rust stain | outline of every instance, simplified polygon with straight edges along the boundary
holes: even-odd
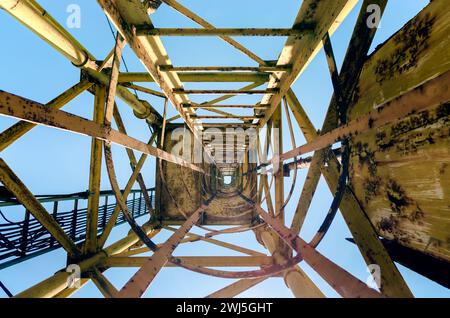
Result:
[[[394,38],[394,42],[398,46],[394,53],[389,56],[389,58],[378,61],[375,71],[377,82],[381,84],[386,80],[392,79],[397,75],[405,72],[412,68],[417,66],[419,57],[429,46],[428,42],[431,35],[431,31],[437,18],[431,16],[428,12],[422,19],[415,19],[408,23]]]
[[[387,199],[389,200],[392,211],[398,213],[399,216],[408,218],[411,221],[416,221],[423,218],[424,214],[422,210],[416,202],[408,196],[403,188],[394,180],[390,179],[387,184],[386,193]]]

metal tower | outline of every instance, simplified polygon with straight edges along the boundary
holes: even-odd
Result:
[[[105,297],[141,297],[164,266],[175,266],[214,277],[239,279],[208,297],[234,297],[270,277],[280,277],[296,297],[324,297],[323,293],[297,264],[305,262],[342,297],[413,297],[412,293],[394,263],[398,262],[449,288],[450,234],[450,11],[446,0],[433,0],[415,17],[372,53],[368,53],[377,30],[376,22],[383,14],[388,0],[364,0],[341,69],[337,67],[330,38],[358,2],[354,0],[303,0],[292,28],[217,28],[175,0],[96,0],[117,32],[115,45],[108,56],[99,61],[34,0],[0,0],[0,7],[63,55],[80,71],[80,81],[46,105],[0,90],[0,115],[21,120],[0,134],[0,150],[4,150],[39,124],[91,137],[89,188],[86,192],[60,196],[38,196],[33,194],[4,160],[0,158],[1,209],[21,205],[26,209],[24,221],[0,223],[0,251],[2,268],[57,248],[67,251],[67,265],[77,265],[81,272],[81,284],[75,288],[67,283],[71,273],[64,269],[40,283],[21,292],[15,297],[68,297],[91,279]],[[224,67],[173,66],[161,40],[163,36],[203,36],[218,37],[256,62],[256,66]],[[319,252],[317,248],[330,227],[339,208],[357,246],[368,266],[377,265],[380,273],[379,290],[371,288]],[[321,49],[325,51],[334,91],[323,126],[315,128],[291,87]],[[334,196],[327,214],[313,239],[307,243],[299,234],[322,175]],[[282,36],[288,37],[277,61],[265,61],[235,40],[233,36],[246,37]],[[202,241],[239,252],[246,256],[213,256],[177,257],[172,254],[179,244]],[[201,26],[197,28],[157,28],[149,19],[164,3]],[[133,109],[137,121],[146,121],[150,132],[147,140],[138,140],[128,135],[115,99],[120,99]],[[61,110],[66,104],[86,90],[95,95],[94,119],[86,119]],[[123,190],[117,180],[112,144],[120,146],[127,152],[133,172]],[[221,241],[218,236],[252,231],[256,240],[267,249],[267,254]],[[120,288],[112,284],[102,273],[113,267],[138,267],[137,272]],[[129,47],[146,68],[146,73],[119,72],[124,46]],[[148,155],[156,158],[156,187],[149,190],[140,171]],[[184,82],[210,83],[248,83],[240,89],[184,89]],[[124,222],[131,226],[129,234],[110,246],[104,246],[114,226]],[[148,101],[138,99],[132,90],[165,98],[164,112],[158,112]],[[284,210],[294,191],[302,191],[291,223],[285,220]],[[261,96],[260,103],[245,105],[223,103],[240,94]],[[189,97],[195,94],[218,94],[219,98],[196,104]],[[161,245],[151,241],[160,231],[172,231],[170,238]],[[308,169],[306,181],[301,186],[296,178],[298,169]],[[295,124],[303,133],[306,143],[296,146]],[[70,211],[59,211],[57,203],[65,200],[74,204]],[[109,179],[111,191],[100,191],[100,177]],[[167,119],[167,108],[171,104],[178,110],[179,116]],[[138,82],[155,82],[160,88],[159,92],[142,86]],[[283,134],[289,134],[293,149],[283,149]],[[256,267],[247,271],[220,270],[216,267]],[[204,237],[190,232],[194,226],[208,231]],[[150,215],[142,227],[135,220],[142,215]],[[88,200],[86,209],[78,209],[78,200]],[[103,159],[109,175],[100,174]],[[45,209],[43,202],[53,202],[53,210]],[[136,181],[141,190],[132,190]],[[138,255],[152,251],[151,257]]]

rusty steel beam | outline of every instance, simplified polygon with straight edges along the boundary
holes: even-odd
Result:
[[[85,135],[99,139],[111,141],[113,143],[174,163],[203,173],[203,170],[195,165],[187,162],[183,159],[151,146],[119,132],[113,129],[107,128],[92,121],[58,110],[49,109],[41,104],[28,100],[6,92],[0,91],[0,114],[31,122]]]
[[[353,135],[363,133],[382,126],[389,123],[402,119],[412,113],[419,112],[439,106],[450,100],[450,90],[448,90],[450,83],[450,71],[439,76],[391,101],[375,107],[375,110],[352,121],[345,125],[335,129],[314,139],[314,140],[280,155],[277,156],[277,160],[286,160],[310,152],[319,150],[332,145],[337,142]]]
[[[120,33],[124,37],[131,48],[153,78],[163,91],[166,96],[172,103],[180,114],[192,132],[195,132],[193,124],[187,115],[187,113],[181,106],[182,103],[188,103],[189,100],[185,94],[174,94],[172,90],[183,87],[177,74],[170,74],[159,71],[156,65],[170,65],[171,63],[159,37],[138,37],[131,30],[134,25],[145,24],[151,24],[150,19],[142,2],[138,0],[114,0],[110,1],[102,0],[97,1]]]
[[[267,105],[262,105],[258,104],[254,105],[236,104],[185,104],[187,105],[183,105],[183,107],[200,108],[204,109],[217,108],[234,108],[253,109],[265,109],[269,106]]]
[[[271,265],[273,261],[271,257],[267,256],[184,256],[177,256],[177,259],[179,259],[184,263],[191,266],[210,267],[258,267]],[[149,257],[144,256],[140,257],[120,257],[114,256],[106,259],[103,264],[107,267],[141,267],[150,261],[155,261],[153,256]],[[164,265],[166,267],[175,267],[177,265],[169,262]]]
[[[187,235],[188,239],[192,241],[193,242],[198,241],[202,241],[206,242],[222,247],[238,252],[249,255],[254,256],[267,256],[263,253],[259,252],[246,248],[233,244],[206,237],[192,233],[188,233]],[[167,226],[163,228],[173,232],[177,230],[168,226]]]
[[[123,192],[123,197],[126,198],[129,194],[134,184],[139,177],[142,168],[147,158],[147,154],[142,154],[139,160],[135,165],[133,169],[133,172],[129,179]],[[112,214],[101,235],[98,241],[98,246],[103,247],[111,232],[119,215],[120,211],[120,205],[116,204]],[[148,145],[152,145],[158,135],[155,131],[150,139]]]
[[[176,73],[182,82],[252,82],[264,83],[269,80],[270,74],[262,72],[180,72]],[[119,77],[119,83],[136,82],[154,82],[154,80],[150,74],[146,73],[132,72],[127,73],[121,73]]]
[[[67,289],[67,280],[72,273],[62,270],[41,282],[15,295],[15,298],[46,298],[70,296],[71,291]],[[103,260],[108,257],[122,252],[138,242],[139,240],[135,233],[129,233],[127,236],[117,241],[105,249],[77,263],[80,268],[82,273],[85,273],[94,268],[95,266],[100,265]],[[147,223],[143,227],[147,235],[151,235],[151,233],[155,231],[152,225]],[[81,285],[86,284],[86,279],[81,278]],[[75,292],[77,289],[73,289]]]
[[[36,126],[36,124],[24,121],[20,121],[3,131],[0,135],[0,151],[4,150]],[[55,109],[60,109],[83,92],[89,89],[92,85],[94,84],[86,80],[82,80],[67,90],[45,105],[47,107]]]
[[[118,293],[117,289],[112,284],[98,269],[99,268],[95,267],[92,270],[88,271],[89,276],[99,290],[105,298],[116,298]]]
[[[164,98],[166,98],[165,94],[158,91],[154,90],[141,86],[129,83],[123,83],[120,85],[128,88],[148,94],[159,97]]]
[[[0,7],[6,11],[58,51],[76,66],[80,68],[84,71],[95,81],[108,86],[108,75],[100,71],[102,66],[97,64],[95,58],[52,17],[35,0],[1,0]],[[117,94],[126,104],[133,108],[140,118],[145,118],[151,123],[157,123],[160,119],[157,113],[150,104],[144,103],[136,98],[137,97],[123,87],[119,87]]]
[[[275,183],[275,207],[274,214],[280,221],[284,223],[284,179],[283,160],[280,160],[273,162],[274,175]],[[283,151],[282,109],[280,105],[274,113],[271,119],[272,123],[272,133],[274,140],[275,146],[274,153],[282,153]]]
[[[312,158],[302,191],[297,205],[291,225],[291,230],[295,233],[300,233],[301,228],[305,219],[314,195],[321,176],[321,168],[324,163],[324,158],[323,153],[319,151]]]
[[[233,119],[237,119],[245,121],[251,121],[258,118],[259,117],[251,116],[242,116],[230,114],[228,115],[223,116],[207,115],[199,115],[191,116],[191,118],[200,119],[221,119],[226,120]]]
[[[229,66],[184,66],[160,65],[159,68],[162,71],[178,72],[178,73],[182,74],[182,72],[206,71],[211,72],[209,71],[232,72],[240,71],[255,72],[267,72],[286,71],[290,71],[290,65],[282,66],[261,66],[257,67],[239,66],[235,67]]]
[[[328,259],[318,252],[294,233],[287,228],[278,220],[271,216],[258,205],[255,207],[259,214],[274,231],[278,234],[281,239],[289,245],[292,249],[301,254],[304,260],[331,286],[343,297],[348,298],[382,298],[383,295],[371,288]]]
[[[218,94],[237,95],[241,95],[262,94],[273,94],[278,93],[278,89],[254,90],[200,90],[186,90],[181,88],[179,89],[174,89],[173,92],[175,94],[184,94],[197,95],[208,94],[206,95],[213,94]]]
[[[176,1],[174,0],[162,0],[162,1],[193,21],[206,29],[214,29],[215,27],[210,23],[205,20]],[[264,65],[267,63],[254,53],[249,50],[242,45],[238,42],[230,37],[225,35],[219,37],[224,41],[243,53],[256,62],[260,65]]]
[[[381,290],[385,295],[393,297],[408,297],[413,296],[398,270],[381,244],[371,224],[351,190],[345,189],[340,208],[354,238],[358,243],[358,247],[367,264],[377,263],[381,266],[383,274],[381,278]],[[362,5],[344,61],[339,79],[346,99],[350,97],[360,76],[361,71],[367,60],[368,51],[376,32],[376,28],[367,28],[366,24],[369,13],[368,6],[374,4],[379,5],[382,15],[388,0],[365,0]],[[314,192],[320,177],[321,170],[331,191],[336,191],[339,174],[339,163],[335,154],[322,149],[314,154],[315,161],[320,161],[322,156],[328,157],[328,167],[322,164],[320,170],[309,171],[297,208],[298,215],[294,215],[293,229],[298,233],[309,205],[309,201]],[[318,134],[292,90],[290,89],[286,97],[301,129],[307,141],[312,141]],[[338,123],[337,116],[337,105],[335,96],[332,97],[321,133],[327,132],[336,127]]]
[[[152,208],[151,200],[150,200],[144,180],[141,173],[138,173],[136,180],[138,183],[143,195],[145,201],[149,210]],[[118,109],[117,105],[115,103],[113,117],[119,131],[124,134],[127,134],[127,132]],[[133,150],[126,148],[126,151],[129,158],[131,168],[134,173],[135,168],[139,165],[135,155]],[[154,134],[154,138],[152,134],[152,136],[148,144],[152,145],[155,137],[156,139],[156,134]]]
[[[342,22],[347,16],[356,4],[358,0],[326,0],[318,2],[314,0],[304,0],[294,23],[294,27],[299,26],[305,27],[309,25],[313,28],[314,32],[307,32],[302,38],[293,37],[289,37],[277,62],[277,65],[292,65],[292,72],[285,72],[275,73],[277,77],[272,77],[268,85],[268,89],[279,88],[279,93],[272,95],[266,94],[262,99],[261,104],[271,104],[271,107],[264,113],[265,117],[259,120],[259,127],[263,127],[271,117],[285,95],[295,81],[319,52],[322,47],[322,41],[323,37],[326,33],[333,34]]]
[[[193,226],[199,219],[202,212],[206,209],[206,205],[201,205],[186,221],[164,244],[164,245],[155,252],[151,260],[147,260],[137,272],[123,287],[118,294],[118,297],[125,298],[132,298],[141,297],[145,292],[161,268],[170,260],[172,253],[180,242]]]
[[[139,25],[135,27],[137,36],[256,36],[260,37],[275,36],[283,36],[302,37],[308,30],[303,29],[285,28],[216,28],[212,29],[194,28],[155,28],[150,25]]]

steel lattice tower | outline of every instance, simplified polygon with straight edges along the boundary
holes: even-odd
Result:
[[[68,263],[80,266],[82,282],[78,288],[68,287],[69,272],[61,271],[15,297],[68,297],[91,279],[105,297],[141,297],[164,266],[175,266],[214,277],[239,279],[208,297],[234,297],[270,277],[280,277],[296,297],[324,297],[323,293],[297,264],[305,262],[342,297],[413,297],[412,293],[394,263],[398,262],[447,287],[450,255],[449,237],[450,229],[450,89],[450,13],[446,0],[433,0],[414,18],[368,56],[377,29],[368,23],[375,13],[383,16],[388,0],[364,0],[341,68],[337,67],[330,38],[358,2],[354,0],[303,0],[292,28],[218,28],[174,0],[96,0],[114,29],[116,42],[109,55],[102,60],[96,58],[34,0],[0,0],[0,7],[69,60],[81,72],[80,81],[48,103],[43,104],[0,90],[0,114],[20,120],[0,134],[0,150],[4,150],[40,124],[92,138],[88,192],[63,197],[34,195],[4,160],[0,157],[1,206],[22,205],[26,210],[26,220],[19,224],[0,224],[0,254],[9,267],[35,254],[62,247],[67,253]],[[217,66],[174,66],[161,41],[162,36],[203,36],[218,37],[253,60],[257,66],[239,67]],[[348,226],[353,239],[368,266],[375,264],[380,268],[380,291],[370,288],[317,250],[339,209]],[[322,128],[314,127],[291,86],[321,50],[325,51],[334,91]],[[328,213],[313,239],[307,243],[299,234],[321,177],[325,180],[333,196]],[[264,60],[235,40],[234,36],[246,37],[283,36],[288,39],[276,62]],[[214,256],[176,257],[173,252],[179,244],[202,241],[239,252],[246,256]],[[162,4],[167,5],[198,24],[199,28],[157,28],[150,19]],[[149,128],[148,140],[138,140],[128,135],[116,102],[116,97],[132,108],[136,121],[145,121]],[[85,119],[60,109],[86,90],[95,96],[93,119]],[[126,150],[133,172],[123,190],[117,180],[112,143]],[[217,236],[252,231],[256,240],[268,250],[266,254],[222,241]],[[137,271],[123,287],[117,288],[103,274],[113,267],[137,267]],[[127,45],[146,68],[146,73],[119,72],[123,50]],[[184,89],[184,83],[251,83],[239,89]],[[155,157],[156,188],[148,188],[140,172],[148,156]],[[131,226],[130,234],[109,246],[104,246],[114,226],[125,222]],[[302,191],[291,224],[285,220],[284,211],[294,191]],[[139,99],[133,90],[165,99],[164,112],[158,112],[148,101]],[[223,103],[237,95],[262,95],[259,103],[247,105]],[[191,142],[177,153],[173,136],[181,129]],[[64,199],[75,201],[75,208],[69,213],[58,214],[58,202]],[[219,98],[196,104],[189,97],[194,95],[218,94]],[[174,232],[166,242],[157,245],[151,240],[163,230]],[[309,169],[304,185],[296,183],[297,169]],[[283,134],[289,134],[294,148],[283,150]],[[108,178],[112,190],[100,191],[100,178]],[[301,130],[307,143],[295,145],[297,128]],[[216,267],[257,267],[246,271],[220,270]],[[167,108],[170,104],[179,112],[178,116],[167,119]],[[142,86],[139,82],[155,82],[161,89],[156,91]],[[190,232],[194,226],[207,231],[205,237]],[[148,214],[148,221],[141,227],[134,219]],[[38,240],[34,237],[37,225],[46,236]],[[87,200],[87,209],[77,209],[78,200]],[[54,202],[54,212],[45,208],[42,202]],[[102,161],[106,164],[108,175],[101,175]],[[250,110],[252,115],[242,115],[242,109]],[[200,152],[201,161],[192,159]],[[154,252],[150,257],[139,254]],[[132,190],[136,182],[140,190]]]

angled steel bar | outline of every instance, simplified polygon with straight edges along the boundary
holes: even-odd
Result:
[[[192,122],[187,115],[187,113],[180,104],[190,102],[185,94],[174,94],[172,90],[183,87],[177,73],[168,73],[159,71],[156,65],[167,65],[171,64],[163,45],[159,37],[137,37],[131,30],[132,26],[140,24],[152,24],[148,15],[141,1],[137,0],[128,1],[120,0],[114,0],[110,1],[102,0],[97,1],[129,45],[158,85],[160,86],[164,93],[182,116],[188,127],[194,132],[194,127]]]
[[[268,88],[279,88],[279,93],[272,95],[266,94],[262,99],[261,104],[271,104],[271,106],[265,113],[265,117],[259,121],[259,126],[263,127],[270,118],[291,86],[320,50],[322,46],[322,40],[325,33],[333,34],[334,32],[350,12],[356,4],[358,0],[326,0],[318,2],[314,0],[303,1],[299,12],[294,22],[294,26],[298,26],[307,27],[307,25],[315,31],[306,33],[304,37],[299,38],[293,37],[289,37],[283,50],[278,60],[277,65],[292,65],[292,72],[275,73],[276,76],[269,81]]]
[[[199,104],[200,105],[204,104],[211,105],[216,104],[225,100],[227,100],[235,96],[238,96],[235,94],[228,94],[223,96],[222,96],[206,102]],[[251,90],[262,85],[264,83],[259,82],[255,82],[255,83],[250,84],[243,87],[240,90],[244,91],[249,90]]]
[[[167,97],[163,93],[141,86],[129,83],[122,83],[121,85],[130,89],[132,89],[138,91],[155,96],[162,97],[160,98],[165,98]]]
[[[147,190],[144,180],[141,173],[138,173],[136,180],[140,187],[148,209],[152,209],[152,204],[149,196]],[[127,134],[123,121],[118,108],[116,104],[114,106],[114,111],[113,116],[118,129],[122,133]],[[131,168],[134,172],[138,164],[136,157],[132,149],[126,148],[126,151],[129,158]],[[149,146],[153,144],[152,137],[149,142]]]
[[[352,191],[346,188],[341,205],[341,211],[350,229],[367,264],[375,263],[380,265],[383,270],[381,289],[386,296],[412,296],[401,275],[389,257],[386,251],[380,243],[377,236],[355,197]],[[339,80],[342,84],[342,88],[347,99],[355,88],[363,65],[366,61],[366,56],[377,29],[370,29],[365,26],[368,16],[368,5],[377,4],[383,12],[386,6],[387,0],[377,0],[376,2],[370,1],[364,1],[344,60]],[[287,96],[291,108],[307,141],[310,141],[319,136],[292,90],[289,90]],[[338,162],[334,153],[327,153],[329,167],[320,166],[325,178],[332,192],[336,190],[338,177]],[[333,97],[328,110],[322,131],[326,132],[337,126],[337,108],[336,99]],[[319,178],[318,171],[310,173],[315,177],[306,180],[304,189],[314,189]],[[321,151],[315,153],[316,160],[321,161],[317,157],[326,154]],[[301,198],[306,199],[302,194]]]
[[[286,284],[291,290],[295,297],[302,298],[323,298],[324,296],[320,290],[304,272],[298,265],[290,268],[283,273],[283,277]],[[281,264],[285,263],[292,255],[292,249],[285,243],[281,239],[266,223],[265,226],[256,229],[255,232],[256,237],[260,243],[264,245],[266,249],[270,252],[275,262]],[[301,254],[299,254],[301,258]]]
[[[251,121],[259,117],[251,116],[242,116],[230,114],[228,115],[223,116],[207,115],[199,115],[191,116],[191,118],[202,119],[221,119],[225,120],[230,119],[237,119],[245,121]]]
[[[100,67],[96,62],[95,58],[54,19],[35,0],[1,0],[0,7],[13,16],[32,31],[62,54],[76,66],[80,68],[88,74],[96,81],[104,85],[108,85],[108,74],[99,71]],[[136,96],[123,87],[118,87],[118,97],[134,109],[139,118],[146,118],[150,123],[155,123],[159,121],[160,117],[150,104],[144,103],[136,98]]]
[[[369,1],[365,1],[362,6],[343,64],[342,71],[338,79],[337,75],[337,70],[334,60],[330,55],[327,55],[327,60],[333,69],[332,76],[334,76],[333,81],[341,83],[344,96],[341,97],[341,103],[349,103],[342,100],[345,96],[346,100],[351,96],[356,84],[363,65],[366,60],[366,56],[376,31],[376,29],[371,29],[366,27],[368,5],[375,3]],[[313,165],[308,173],[292,224],[292,229],[298,233],[300,229],[319,181],[321,170],[319,168],[326,156],[329,150],[322,150],[315,153],[312,160],[315,164]],[[290,88],[287,94],[287,99],[305,137],[308,142],[316,137],[317,133],[310,128],[312,124],[304,111],[300,103]],[[332,127],[336,128],[337,122],[337,101],[336,96],[333,96],[323,128],[326,133]],[[386,6],[387,0],[379,0],[375,4],[379,5],[382,14]]]
[[[264,83],[269,80],[269,73],[259,72],[178,72],[177,74],[182,82],[248,82],[252,83],[255,82]],[[121,73],[119,77],[119,83],[136,82],[154,82],[154,80],[149,73],[142,73],[130,72],[128,73]]]
[[[450,99],[450,93],[447,89],[450,82],[450,71],[406,93],[394,100],[374,107],[376,110],[351,121],[347,124],[315,138],[314,140],[280,155],[276,160],[286,160],[310,152],[322,149],[346,138],[350,137],[354,134],[364,133],[372,129],[378,128],[394,121],[402,119],[412,113],[438,107],[446,102]]]
[[[254,105],[234,104],[235,105],[229,104],[191,104],[193,103],[189,104],[183,105],[183,107],[200,108],[204,109],[217,108],[233,108],[254,109],[265,109],[269,106],[265,105],[262,105],[258,104]]]
[[[206,296],[205,298],[232,298],[244,292],[262,282],[266,280],[269,277],[261,277],[263,278],[247,279],[242,279],[235,282],[217,291]]]
[[[121,34],[117,32],[114,50],[113,63],[112,61],[111,71],[107,87],[107,91],[105,111],[104,120],[105,125],[110,125],[113,117],[115,103],[115,99],[117,90],[120,63],[122,56],[122,51],[125,45],[125,41]]]
[[[267,256],[263,253],[259,252],[249,249],[233,244],[202,236],[192,233],[188,233],[186,237],[192,241],[192,242],[199,241],[204,241],[222,247],[226,248],[245,254],[255,256]],[[177,230],[168,226],[167,226],[163,228],[165,229],[174,232]]]
[[[380,293],[370,288],[365,284],[331,261],[322,255],[286,227],[278,220],[272,217],[258,205],[256,208],[261,217],[265,220],[278,235],[284,241],[294,250],[302,255],[304,260],[331,286],[343,297],[358,298],[362,297],[367,298],[379,298],[384,297]]]
[[[156,28],[146,25],[141,25],[136,27],[136,34],[140,36],[209,36],[260,36],[264,37],[271,36],[290,36],[299,37],[303,36],[306,31],[305,30],[288,28],[216,28],[212,29],[192,28]]]
[[[337,212],[343,197],[347,188],[347,182],[349,175],[350,154],[349,141],[348,139],[343,139],[341,143],[341,150],[342,154],[341,158],[341,167],[335,194],[329,209],[319,229],[309,243],[313,247],[317,247],[323,239],[331,225]],[[334,54],[330,38],[327,32],[324,38],[323,43],[327,61],[328,64],[334,90],[334,94],[336,101],[336,110],[338,117],[338,125],[341,126],[347,124],[347,114],[348,104],[344,99],[344,94],[342,90]]]
[[[118,293],[117,289],[113,286],[111,282],[99,271],[97,267],[94,267],[93,269],[88,272],[91,279],[102,294],[105,298],[116,298]]]
[[[163,65],[159,65],[159,69],[162,71],[174,71],[183,74],[182,72],[214,71],[227,72],[245,71],[252,72],[269,72],[282,71],[286,71],[290,70],[290,65],[282,66],[262,66],[258,67],[238,66],[235,67],[231,66],[181,66]],[[199,30],[205,30],[204,28]]]
[[[17,298],[49,298],[61,295],[70,295],[70,291],[67,291],[67,280],[71,274],[71,273],[62,270],[43,281],[14,296]],[[117,241],[105,249],[86,259],[78,263],[83,274],[95,266],[100,265],[103,260],[109,256],[120,253],[136,243],[140,240],[135,233],[129,233],[127,236]],[[154,227],[150,224],[146,224],[142,227],[148,236],[154,231]]]
[[[55,221],[42,205],[22,182],[14,173],[2,158],[0,158],[0,180],[2,183],[17,199],[48,231],[63,247],[71,257],[77,257],[81,255],[81,251],[70,238],[61,228],[59,224]]]
[[[187,265],[203,267],[255,267],[271,265],[273,262],[272,258],[268,256],[184,256],[177,256],[177,258]],[[140,257],[118,257],[114,256],[106,259],[103,264],[108,267],[141,267],[150,261],[154,261],[155,256],[147,257],[148,256]],[[176,264],[168,262],[163,266],[170,267],[176,267]]]
[[[238,90],[186,90],[181,88],[179,89],[174,89],[173,92],[175,94],[189,94],[193,95],[210,94],[217,94],[238,95],[262,94],[273,94],[278,93],[278,89],[256,90],[242,90],[244,89]]]
[[[134,298],[142,296],[162,267],[168,262],[171,257],[172,253],[179,243],[192,227],[199,219],[202,212],[206,209],[206,205],[202,204],[170,238],[165,242],[163,246],[154,253],[152,259],[146,262],[123,287],[119,292],[118,297],[125,298]]]
[[[89,190],[87,211],[86,230],[86,239],[84,245],[84,253],[94,253],[97,248],[98,222],[100,186],[101,170],[102,156],[102,141],[92,137],[91,146],[90,173],[89,176]],[[104,118],[104,113],[106,97],[106,88],[97,84],[94,105],[94,121],[98,124],[103,124]]]
[[[162,0],[162,1],[176,10],[198,24],[206,29],[214,29],[215,27],[211,24],[205,20],[176,1],[174,0]],[[255,61],[260,65],[265,65],[266,63],[265,61],[255,54],[233,39],[227,36],[221,36],[220,38],[246,55]]]
[[[321,166],[323,165],[324,159],[323,152],[319,151],[314,154],[314,155],[311,161],[304,185],[297,205],[291,225],[291,231],[298,234],[300,231],[311,203],[320,179],[321,175]]]
[[[227,112],[217,109],[211,108],[209,109],[205,109],[205,110],[210,112],[212,113],[219,114],[225,116],[235,116],[231,113]]]
[[[0,91],[0,114],[17,118],[31,122],[82,134],[104,140],[108,140],[116,144],[139,151],[143,153],[163,159],[200,172],[204,171],[195,165],[187,162],[183,159],[151,146],[119,132],[95,123],[92,121],[58,110],[49,109],[41,104],[4,92]]]
[[[0,135],[0,151],[4,150],[13,143],[32,129],[37,125],[35,124],[24,121],[20,121],[3,131]],[[50,107],[58,110],[75,98],[80,94],[90,88],[93,84],[86,80],[82,80],[67,90],[45,105],[46,107]]]
[[[139,175],[144,163],[147,158],[147,154],[142,154],[139,160],[136,164],[124,190],[122,195],[125,199],[128,196],[133,186]],[[117,219],[120,213],[120,207],[117,203],[113,212],[100,237],[97,244],[101,247],[103,247],[112,230]],[[155,132],[150,139],[149,145],[153,144],[153,143],[157,136],[157,133]]]

